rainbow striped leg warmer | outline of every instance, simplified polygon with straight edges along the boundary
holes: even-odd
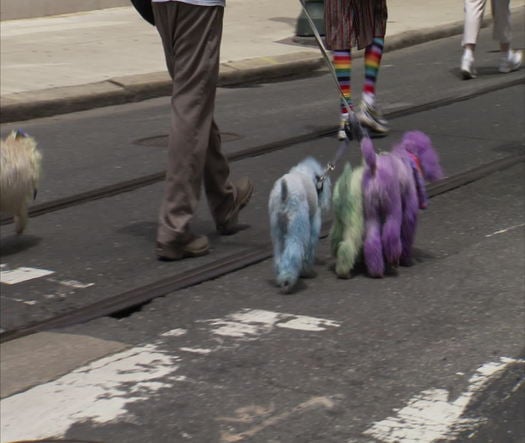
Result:
[[[363,88],[363,92],[364,96],[373,101],[375,98],[375,91],[378,74],[383,52],[384,44],[384,37],[375,37],[370,45],[365,48],[365,80]]]
[[[343,51],[333,51],[333,62],[335,69],[338,82],[345,98],[351,108],[352,108],[351,74],[352,63],[351,50],[345,50]],[[341,102],[341,114],[348,114],[348,111],[342,99]]]

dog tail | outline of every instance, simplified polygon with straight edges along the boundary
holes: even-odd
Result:
[[[354,267],[363,246],[364,230],[364,217],[362,187],[363,168],[358,168],[353,172],[346,196],[346,204],[344,208],[341,208],[344,212],[345,221],[341,240],[335,251],[336,261],[336,274],[341,278],[346,278],[350,277],[350,272]]]
[[[371,171],[372,175],[375,174],[377,157],[373,144],[371,139],[367,137],[364,137],[361,142],[361,152],[365,163]]]
[[[334,219],[331,227],[330,234],[331,253],[335,258],[339,245],[343,238],[343,234],[345,223],[345,217],[347,209],[347,201],[350,191],[350,185],[349,183],[352,177],[352,169],[351,164],[347,162],[342,173],[341,174],[335,184],[332,201],[334,212]]]

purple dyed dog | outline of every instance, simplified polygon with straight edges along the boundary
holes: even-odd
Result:
[[[365,218],[364,257],[368,273],[374,277],[382,277],[385,272],[385,264],[395,267],[400,264],[407,266],[411,264],[412,248],[416,230],[419,209],[425,208],[427,204],[425,182],[432,182],[443,177],[438,155],[434,149],[428,136],[419,130],[405,133],[401,141],[388,153],[377,155],[370,138],[364,138],[361,143],[361,149],[365,165],[363,180],[363,202]]]

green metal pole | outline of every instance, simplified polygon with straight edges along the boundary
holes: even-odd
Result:
[[[324,0],[305,0],[305,4],[306,8],[316,27],[320,35],[325,35],[324,12]],[[301,8],[301,13],[297,20],[296,32],[296,36],[303,37],[310,37],[314,36],[313,32],[308,22],[305,13]]]

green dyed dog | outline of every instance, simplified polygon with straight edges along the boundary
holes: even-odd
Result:
[[[331,249],[332,254],[336,259],[335,271],[338,277],[343,278],[349,278],[359,255],[362,251],[364,234],[364,224],[363,201],[362,187],[363,167],[361,166],[353,170],[349,162],[347,163],[341,175],[335,185],[333,195],[334,221],[330,231]]]

